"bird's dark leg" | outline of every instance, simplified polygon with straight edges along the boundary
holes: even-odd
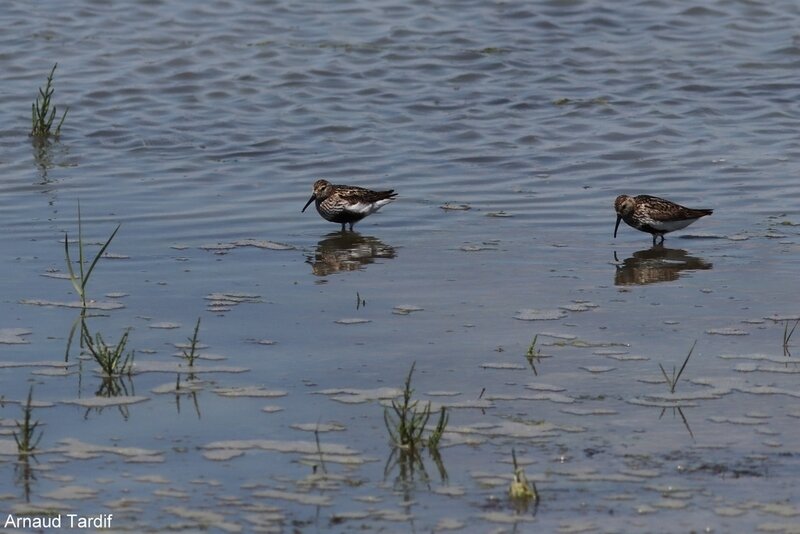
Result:
[[[349,227],[350,231],[353,231],[353,223],[351,223],[353,222],[349,223]]]
[[[652,245],[655,246],[656,244],[656,242],[657,234],[653,234]]]
[[[345,232],[346,228],[346,223],[342,223],[341,230],[341,232]]]

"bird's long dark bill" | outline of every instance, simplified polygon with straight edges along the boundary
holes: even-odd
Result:
[[[614,238],[616,238],[617,234],[618,228],[622,219],[622,217],[618,215],[616,222],[614,233]]]
[[[309,205],[314,201],[316,200],[316,196],[314,195],[313,194],[301,211],[302,212],[304,212]]]

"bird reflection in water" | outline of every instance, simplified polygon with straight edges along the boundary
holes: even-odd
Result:
[[[617,265],[614,281],[615,285],[641,285],[678,280],[682,271],[708,270],[713,268],[713,264],[701,258],[690,256],[685,250],[667,248],[662,245],[658,245],[651,248],[635,252],[631,257],[625,259],[622,263]],[[615,251],[614,256],[616,261],[619,261]]]
[[[325,276],[343,271],[352,271],[361,269],[372,263],[377,259],[390,259],[395,257],[396,253],[394,248],[383,243],[375,237],[362,235],[356,232],[337,232],[326,235],[324,239],[319,241],[313,254],[308,256],[306,262],[312,266],[312,273],[317,276]]]

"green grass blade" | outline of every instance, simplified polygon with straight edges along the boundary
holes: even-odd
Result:
[[[85,275],[84,279],[84,286],[88,281],[90,276],[94,268],[102,255],[108,247],[119,229],[120,229],[121,225],[122,224],[118,224],[117,226],[95,257]]]
[[[82,298],[83,294],[83,290],[82,283],[79,283],[79,280],[74,271],[69,251],[68,236],[65,232],[64,244],[65,248],[65,254],[67,267],[69,272],[70,280],[79,296]]]
[[[66,118],[69,108],[67,107],[64,112],[61,119],[58,124],[56,128],[55,133],[56,136],[60,136],[60,134],[61,128]]]
[[[84,288],[86,284],[86,279],[84,276],[84,259],[83,250],[82,227],[82,218],[81,213],[80,202],[79,200],[77,205],[78,217],[78,242],[79,256],[78,260],[81,283]]]
[[[676,376],[675,381],[675,385],[679,381],[682,374],[692,354],[697,342],[697,340],[695,340],[688,354]]]

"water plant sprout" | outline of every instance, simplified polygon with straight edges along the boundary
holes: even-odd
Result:
[[[23,420],[16,422],[18,432],[13,432],[13,436],[17,445],[17,450],[20,455],[28,455],[33,454],[43,435],[41,431],[36,436],[36,431],[40,421],[32,421],[32,394],[33,386],[30,386],[26,403],[23,409]]]
[[[199,329],[200,325],[201,319],[202,318],[198,317],[194,330],[192,338],[187,338],[190,344],[188,353],[186,350],[182,350],[182,357],[187,361],[189,366],[193,367],[195,359],[198,357],[197,350]]]
[[[800,323],[800,319],[798,319],[790,331],[788,327],[790,320],[785,321],[785,326],[783,336],[783,350],[785,356],[790,356],[789,348],[789,344],[792,337],[797,327]]]
[[[38,90],[39,94],[32,106],[32,128],[30,134],[31,137],[45,139],[51,136],[60,137],[60,131],[69,110],[67,107],[53,132],[52,125],[56,116],[57,108],[52,102],[52,96],[54,91],[53,82],[54,73],[57,67],[57,62],[51,70],[46,80],[45,87]]]
[[[122,224],[118,225],[108,238],[87,268],[84,253],[84,243],[82,237],[82,226],[80,204],[78,204],[78,251],[79,255],[77,263],[78,271],[76,274],[70,255],[69,248],[68,234],[65,232],[64,242],[66,263],[68,268],[69,278],[80,298],[82,308],[85,310],[87,306],[86,295],[86,288],[91,275],[97,263],[108,247]]]
[[[537,370],[535,366],[535,362],[538,362],[541,356],[541,352],[536,346],[538,338],[538,334],[534,336],[534,337],[526,352],[525,356],[531,368],[534,372],[534,374],[538,376]]]
[[[320,442],[319,433],[319,421],[316,426],[314,431],[315,439],[316,443],[317,453],[319,457],[320,465],[323,473],[327,474],[327,469],[325,464]],[[314,473],[316,473],[317,466],[315,464],[313,468],[314,469]]]
[[[678,382],[692,354],[698,340],[695,340],[680,369],[676,372],[675,367],[673,367],[672,376],[668,375],[663,366],[659,362],[659,366],[664,376],[666,381],[670,388],[670,392],[674,393]]]
[[[115,236],[121,225],[118,225],[103,245],[87,269],[84,254],[84,244],[82,236],[82,220],[81,216],[80,203],[78,203],[78,250],[79,256],[78,261],[77,274],[75,271],[69,250],[69,241],[68,234],[65,233],[64,243],[65,251],[65,260],[67,267],[70,281],[78,294],[81,305],[81,310],[79,315],[73,323],[69,333],[65,355],[65,361],[69,360],[69,355],[75,333],[79,324],[84,325],[86,317],[87,304],[86,287],[92,272],[101,257]],[[81,334],[81,346],[83,346],[83,334]]]

